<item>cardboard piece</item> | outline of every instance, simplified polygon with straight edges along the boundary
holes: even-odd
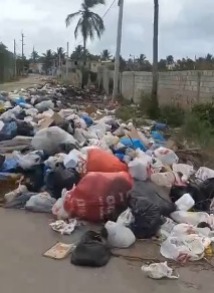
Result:
[[[94,113],[96,113],[97,109],[97,108],[92,105],[91,105],[87,107],[83,110],[90,115]]]
[[[137,139],[141,140],[142,143],[146,146],[150,145],[149,144],[149,141],[144,134],[139,131],[134,127],[132,127],[131,131],[130,131],[127,133],[129,137],[133,139]]]
[[[55,113],[50,117],[48,117],[44,119],[43,120],[41,123],[39,128],[40,130],[46,128],[50,127],[53,123],[57,125],[63,122],[63,119],[59,114]]]
[[[63,259],[69,255],[75,247],[74,244],[67,244],[60,242],[57,243],[43,254],[43,256],[55,259]]]

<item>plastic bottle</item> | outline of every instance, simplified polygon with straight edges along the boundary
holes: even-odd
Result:
[[[191,209],[195,204],[195,201],[194,200],[189,193],[184,194],[180,199],[178,199],[175,203],[176,205],[179,210],[183,211],[187,211]]]

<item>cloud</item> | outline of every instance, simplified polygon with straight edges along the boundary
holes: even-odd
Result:
[[[18,53],[21,53],[21,31],[25,36],[25,52],[27,56],[31,53],[33,46],[41,53],[50,48],[53,50],[60,46],[66,48],[66,42],[69,41],[71,50],[77,45],[81,44],[82,39],[75,40],[73,33],[75,25],[75,20],[68,29],[65,26],[65,18],[67,14],[76,11],[80,8],[81,0],[44,0],[0,0],[1,9],[0,12],[0,25],[2,29],[0,33],[0,40],[7,45],[10,50],[13,50],[13,40],[16,39]],[[195,55],[204,55],[212,51],[213,43],[213,30],[214,20],[211,13],[214,9],[214,1],[208,0],[160,0],[159,33],[159,53],[160,59],[171,54],[178,58],[184,57],[188,56],[194,58]],[[152,56],[153,22],[153,0],[125,0],[123,30],[122,51],[122,55],[129,58],[129,55],[136,56],[143,52],[150,60]],[[108,48],[114,55],[116,41],[117,27],[118,7],[116,3],[104,18],[106,30],[101,40],[97,39],[88,43],[89,50],[95,53],[99,54],[102,50]],[[106,6],[101,5],[95,9],[102,17],[113,0],[106,0]]]

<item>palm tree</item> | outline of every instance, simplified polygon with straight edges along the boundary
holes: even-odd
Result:
[[[57,50],[56,54],[55,52],[55,57],[57,61],[58,66],[61,66],[61,62],[62,64],[65,60],[65,53],[63,48],[62,47],[58,47]]]
[[[174,57],[171,55],[170,55],[166,57],[167,63],[168,65],[172,65],[174,62]]]
[[[153,45],[153,74],[152,93],[152,113],[155,119],[155,116],[158,116],[159,109],[158,98],[158,37],[159,17],[159,0],[154,0],[154,26]]]
[[[81,5],[81,9],[78,11],[74,13],[69,14],[65,20],[67,28],[69,26],[71,22],[75,17],[80,16],[74,32],[75,38],[77,38],[80,32],[83,38],[83,45],[84,51],[86,54],[86,50],[87,42],[89,38],[93,40],[95,36],[95,34],[100,38],[105,29],[104,25],[103,20],[98,14],[91,11],[91,8],[94,8],[96,5],[101,4],[105,4],[105,0],[83,0],[83,2]]]
[[[47,50],[45,54],[43,54],[43,68],[46,73],[47,75],[49,71],[53,65],[54,57],[54,56],[51,50],[49,50],[51,49]]]
[[[35,63],[37,63],[35,62],[39,59],[39,55],[37,51],[35,51],[34,47],[33,50],[31,54],[31,58],[34,64]]]
[[[109,60],[112,56],[111,55],[111,54],[108,49],[107,49],[103,50],[103,52],[101,54],[101,59],[105,61]]]
[[[142,64],[146,59],[146,55],[144,54],[140,54],[139,60]]]

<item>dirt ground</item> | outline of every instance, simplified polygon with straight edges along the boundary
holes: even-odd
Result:
[[[214,284],[212,283],[213,271],[209,270],[199,270],[197,266],[189,268],[179,268],[178,271],[181,277],[177,280],[153,280],[145,277],[141,271],[141,262],[128,261],[121,258],[112,258],[106,267],[95,269],[76,267],[70,264],[69,257],[62,261],[58,261],[46,258],[41,255],[58,241],[63,241],[66,243],[72,243],[76,242],[80,235],[76,232],[70,236],[62,236],[52,231],[49,226],[50,219],[45,215],[28,213],[20,211],[0,209],[0,260],[0,281],[2,292],[6,293],[17,292],[36,293],[40,292],[63,293],[71,292],[76,293],[92,293],[96,292],[109,293],[133,293],[146,292],[160,293],[171,292],[175,293],[186,292],[197,292],[201,290],[205,292],[213,292]]]
[[[40,75],[32,74],[25,78],[21,78],[19,81],[4,83],[5,84],[0,84],[0,90],[4,91],[8,91],[19,90],[23,88],[25,89],[29,87],[36,85],[34,84],[39,84],[41,83],[41,79],[44,79],[45,77]]]

